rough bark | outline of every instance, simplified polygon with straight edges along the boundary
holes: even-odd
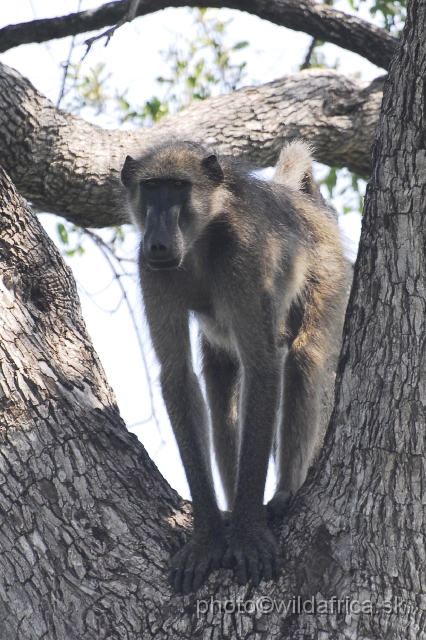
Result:
[[[369,83],[347,78],[331,70],[309,70],[257,87],[249,87],[233,93],[197,103],[175,116],[166,118],[153,128],[134,131],[118,131],[104,130],[57,108],[34,88],[29,81],[8,67],[0,64],[0,163],[8,172],[21,194],[42,210],[59,214],[82,226],[101,227],[122,221],[117,203],[118,175],[126,154],[135,155],[163,136],[175,136],[214,145],[220,153],[240,155],[257,166],[274,165],[283,143],[299,137],[312,141],[316,150],[314,158],[329,165],[345,166],[362,175],[368,175],[371,142],[381,103],[382,79]]]
[[[387,69],[397,45],[397,40],[384,30],[360,19],[311,0],[229,0],[219,2],[212,0],[208,5],[212,7],[225,7],[245,11],[279,25],[298,31],[302,31],[317,39],[333,43],[345,49],[357,53],[380,67]],[[99,29],[117,24],[128,10],[129,2],[112,2],[103,5],[97,9],[74,13],[61,17],[38,20],[0,28],[0,53],[25,43],[42,42]],[[140,3],[136,16],[142,16],[169,7],[198,6],[197,2],[177,0],[170,2],[159,0],[146,0]]]

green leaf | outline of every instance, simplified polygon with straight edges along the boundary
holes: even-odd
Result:
[[[245,41],[242,41],[233,46],[232,49],[234,51],[242,49],[247,47],[248,45],[249,47],[249,42]]]
[[[321,181],[321,184],[324,184],[327,188],[329,193],[329,197],[332,198],[333,194],[333,191],[336,185],[337,181],[337,171],[338,171],[337,167],[331,167],[329,172],[327,176]]]
[[[69,241],[68,233],[63,223],[58,223],[57,225],[57,229],[60,240],[64,245],[67,245]]]

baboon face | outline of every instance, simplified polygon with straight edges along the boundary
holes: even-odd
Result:
[[[191,182],[177,179],[171,180],[149,179],[140,182],[140,197],[145,206],[143,208],[146,212],[145,234],[143,240],[143,253],[150,267],[154,269],[166,269],[180,266],[184,253],[184,241],[183,232],[188,219]]]
[[[149,266],[153,269],[172,269],[180,266],[188,250],[199,236],[210,219],[212,194],[223,179],[223,174],[215,155],[209,154],[201,157],[191,149],[184,147],[174,147],[160,150],[139,160],[134,160],[128,155],[121,173],[122,184],[129,189],[131,202],[132,217],[143,233],[143,254]]]

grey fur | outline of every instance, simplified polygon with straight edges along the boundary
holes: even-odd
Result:
[[[278,514],[303,483],[319,437],[319,409],[327,356],[340,338],[349,275],[337,224],[330,214],[312,177],[310,148],[302,142],[294,143],[281,153],[275,181],[268,184],[253,177],[249,169],[229,158],[219,158],[196,143],[170,141],[134,160],[128,157],[122,171],[126,205],[143,236],[139,261],[142,291],[153,344],[161,367],[161,380],[163,395],[180,450],[193,500],[194,536],[172,560],[171,581],[175,589],[186,592],[199,587],[210,566],[236,564],[239,581],[269,579],[277,570],[277,545],[267,526],[263,497],[269,457],[276,441],[277,491],[268,508]],[[191,360],[188,320],[190,311],[195,312],[201,328],[204,371],[215,453],[231,515],[228,538],[217,503],[212,479],[207,408]]]

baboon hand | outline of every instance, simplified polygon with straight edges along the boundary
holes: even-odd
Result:
[[[225,538],[223,531],[211,531],[207,533],[200,533],[194,532],[192,539],[172,558],[169,579],[171,585],[175,592],[182,592],[185,594],[195,591],[199,588],[210,569],[215,569],[220,568],[223,555],[226,547]]]
[[[228,549],[224,557],[223,566],[229,568],[236,566],[237,578],[241,584],[245,584],[251,578],[255,586],[259,585],[261,579],[269,580],[276,576],[278,572],[278,546],[273,535],[264,522],[255,522],[248,526],[246,522],[244,527],[236,527],[231,525],[231,535]]]

